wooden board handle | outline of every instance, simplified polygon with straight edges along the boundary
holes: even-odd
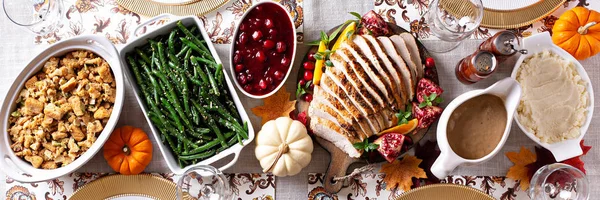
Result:
[[[324,189],[329,193],[336,193],[341,190],[344,183],[340,181],[341,182],[334,182],[333,179],[335,177],[341,177],[346,175],[348,167],[359,160],[358,158],[352,158],[347,154],[330,142],[323,139],[319,137],[315,137],[318,143],[323,147],[330,153],[331,159],[328,168],[327,172],[325,174],[323,181]]]

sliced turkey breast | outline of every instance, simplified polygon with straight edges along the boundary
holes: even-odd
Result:
[[[361,156],[362,152],[358,151],[352,144],[364,141],[358,136],[356,132],[350,132],[341,128],[334,123],[329,120],[321,118],[317,116],[312,116],[310,122],[310,127],[314,134],[332,143],[337,147],[346,152],[349,156],[357,158]]]
[[[376,120],[370,120],[365,118],[352,102],[348,98],[343,90],[325,75],[321,79],[321,83],[320,85],[323,90],[329,94],[337,99],[349,112],[357,122],[361,122],[364,120],[367,124],[371,131],[365,131],[365,133],[377,133],[382,130]]]
[[[392,97],[395,99],[394,103],[391,107],[395,109],[398,108],[399,103],[403,102],[401,96],[401,94],[397,92],[397,88],[398,84],[396,84],[387,68],[383,66],[382,62],[380,59],[371,43],[369,43],[362,35],[358,35],[353,37],[352,41],[358,46],[365,58],[367,58],[370,64],[375,67],[376,70],[382,78],[386,86],[390,89]]]
[[[378,89],[381,93],[384,98],[385,96],[385,101],[389,107],[395,108],[396,102],[395,104],[395,99],[392,95],[392,91],[390,87],[386,86],[383,80],[383,76],[378,73],[376,68],[370,64],[365,57],[360,51],[358,46],[354,43],[348,40],[342,44],[340,48],[345,48],[349,51],[356,61],[362,68],[366,73],[370,79]]]
[[[417,79],[412,77],[412,74],[405,61],[400,54],[389,37],[382,36],[377,38],[381,43],[385,50],[388,56],[395,62],[396,66],[402,75],[402,80],[405,86],[408,97],[406,103],[410,103],[414,97],[415,90],[416,86],[416,82],[412,80]]]
[[[343,105],[333,96],[326,92],[319,86],[315,86],[313,92],[314,99],[311,103],[311,107],[313,102],[317,102],[325,105],[331,108],[335,113],[336,111],[337,116],[343,118],[347,122],[352,122],[353,129],[366,135],[373,134],[367,122],[363,119],[356,121],[353,117]]]
[[[411,76],[413,83],[417,83],[418,79],[417,65],[416,64],[413,60],[411,54],[411,53],[403,39],[398,35],[393,35],[389,37],[390,39],[393,43],[396,49],[399,53],[402,58],[407,65],[411,72]]]
[[[365,71],[356,60],[350,51],[346,48],[338,48],[334,54],[330,56],[330,59],[333,63],[338,68],[346,73],[346,77],[356,82],[356,86],[362,91],[366,90],[369,94],[363,94],[369,99],[373,98],[378,105],[380,109],[388,107],[388,105],[385,100],[383,96],[375,84],[368,75]]]
[[[359,137],[364,138],[370,137],[362,131],[358,125],[358,124],[353,121],[346,121],[343,117],[339,116],[335,110],[331,107],[327,105],[324,101],[315,99],[314,98],[308,109],[308,116],[314,116],[329,120],[348,132],[356,132]]]
[[[408,98],[407,89],[403,80],[402,79],[402,75],[397,68],[396,63],[391,61],[391,58],[387,54],[387,53],[384,49],[382,44],[380,43],[378,39],[370,35],[364,35],[363,37],[371,44],[376,53],[379,58],[381,65],[385,67],[391,76],[392,80],[396,83],[397,93],[400,94],[401,101],[398,101],[399,105],[398,109],[399,108],[404,108]]]
[[[418,46],[414,37],[409,33],[404,32],[406,33],[401,33],[400,36],[404,41],[408,48],[411,53],[411,58],[416,65],[417,69],[417,76],[418,80],[419,80],[424,77],[424,67],[420,56],[420,52]]]

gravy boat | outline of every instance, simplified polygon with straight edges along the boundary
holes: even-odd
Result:
[[[465,93],[457,97],[447,105],[440,118],[437,128],[437,140],[441,153],[432,166],[431,171],[438,179],[443,179],[459,165],[464,164],[476,164],[484,162],[488,160],[498,153],[505,143],[510,133],[513,117],[520,100],[522,91],[518,82],[512,78],[506,78],[485,89],[473,90]],[[457,107],[461,105],[468,100],[484,94],[494,95],[502,99],[507,113],[507,120],[499,123],[505,123],[505,127],[502,138],[492,152],[482,158],[476,159],[465,159],[456,154],[452,149],[449,144],[447,136],[447,126],[451,115]]]

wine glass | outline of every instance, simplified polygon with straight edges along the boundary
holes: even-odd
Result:
[[[584,173],[578,169],[569,165],[560,163],[546,165],[537,170],[533,176],[530,183],[530,187],[527,192],[532,200],[549,200],[553,199],[560,200],[587,200],[589,197],[589,183]]]
[[[180,179],[177,184],[176,195],[178,200],[189,200],[193,199],[204,200],[230,200],[234,197],[228,180],[220,170],[208,165],[200,165],[188,169]]]
[[[425,43],[425,46],[429,51],[441,53],[450,51],[458,46],[461,42],[463,40],[471,35],[480,25],[483,15],[483,5],[481,0],[431,0],[424,18],[432,34],[441,40],[438,41]]]
[[[12,22],[20,26],[28,29],[34,33],[40,35],[46,35],[56,30],[61,22],[64,10],[64,6],[62,0],[3,0],[3,8],[6,15]]]

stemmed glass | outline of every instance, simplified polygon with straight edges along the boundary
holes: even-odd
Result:
[[[533,176],[530,183],[530,187],[527,192],[532,200],[549,200],[553,199],[560,200],[587,200],[589,197],[589,184],[585,174],[578,169],[566,164],[558,163],[546,165],[537,170]]]
[[[440,39],[439,41],[426,43],[425,46],[429,51],[441,53],[450,51],[458,46],[461,42],[463,40],[471,35],[479,26],[483,17],[483,5],[481,0],[431,0],[424,18],[432,34],[436,37]]]
[[[3,8],[6,15],[12,22],[20,26],[28,29],[34,33],[40,35],[46,35],[56,30],[61,22],[64,10],[64,6],[62,0],[3,0]]]
[[[187,170],[177,183],[176,195],[178,200],[189,200],[193,199],[204,200],[231,200],[233,196],[228,180],[220,170],[208,165],[202,165],[194,167]]]

